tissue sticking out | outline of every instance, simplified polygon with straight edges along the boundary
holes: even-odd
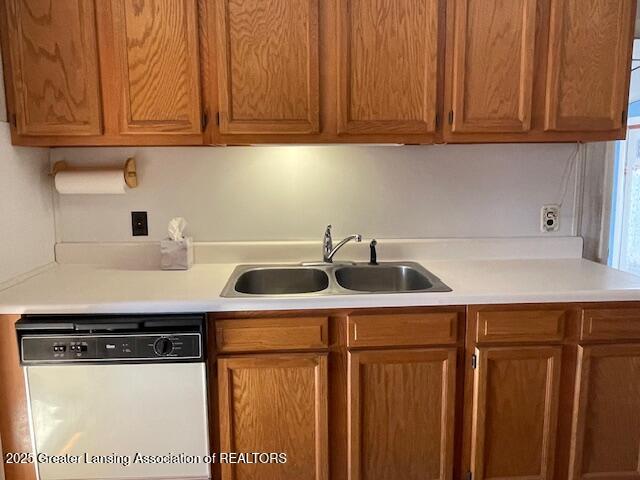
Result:
[[[185,219],[181,217],[176,217],[171,220],[168,225],[168,229],[169,239],[175,241],[179,241],[184,239],[184,230],[186,229],[187,223]]]
[[[184,218],[176,217],[171,220],[168,225],[168,238],[161,241],[161,268],[164,270],[188,270],[192,265],[194,261],[193,244],[192,238],[188,237],[185,238],[184,234],[187,224]]]

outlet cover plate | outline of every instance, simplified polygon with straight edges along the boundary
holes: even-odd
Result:
[[[541,232],[546,233],[558,232],[560,225],[560,206],[556,204],[552,204],[548,205],[544,205],[541,210]]]
[[[137,212],[131,212],[132,232],[132,236],[148,236],[148,220],[146,211],[139,211]]]

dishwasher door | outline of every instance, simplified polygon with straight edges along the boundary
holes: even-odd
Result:
[[[45,480],[142,479],[209,479],[210,469],[207,463],[172,463],[180,459],[172,458],[159,459],[161,463],[134,463],[136,454],[151,456],[193,456],[200,460],[209,453],[206,380],[205,363],[168,363],[164,364],[137,364],[30,366],[25,369],[35,450],[38,454],[80,456],[79,463],[38,463],[39,479]],[[92,456],[104,456],[100,463],[92,463]]]

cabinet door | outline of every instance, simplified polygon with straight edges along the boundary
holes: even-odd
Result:
[[[112,9],[115,43],[119,60],[118,73],[121,79],[121,108],[119,126],[121,134],[151,134],[177,133],[193,134],[201,132],[201,114],[197,15],[196,0],[155,0],[142,2],[138,0],[117,0],[112,3]]]
[[[472,426],[471,466],[474,479],[550,480],[553,476],[561,359],[561,347],[506,347],[476,349],[477,365],[474,375],[474,398]]]
[[[17,133],[21,135],[49,136],[70,135],[97,135],[101,133],[102,123],[95,12],[93,0],[6,0],[9,49]]]
[[[259,479],[284,480],[326,480],[328,475],[327,362],[327,354],[289,354],[285,355],[261,355],[225,358],[218,361],[221,448],[223,452],[269,452],[286,453],[286,463],[254,464],[222,464],[222,480],[252,480]]]
[[[319,129],[318,0],[216,0],[217,7],[216,22],[218,37],[218,67],[220,122],[220,131],[224,134],[290,134],[317,133]]]
[[[349,464],[350,480],[443,480],[452,478],[455,396],[456,360],[456,348],[435,350],[409,350],[354,352],[349,353]]]
[[[628,96],[629,63],[631,54],[631,38],[635,7],[635,0],[552,0],[546,110],[546,129],[560,131],[603,131],[621,129]]]
[[[530,130],[532,113],[533,69],[535,57],[536,21],[537,0],[455,0],[453,59],[452,100],[453,117],[452,132],[524,132]]]
[[[437,105],[439,0],[339,0],[339,16],[340,20],[338,52],[339,58],[339,133],[378,134],[426,134],[435,131]]]
[[[579,356],[576,383],[575,409],[572,434],[570,479],[608,480],[613,478],[623,480],[640,480],[640,345],[603,345],[588,347],[579,347]]]

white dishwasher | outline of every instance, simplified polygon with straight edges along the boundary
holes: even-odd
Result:
[[[207,398],[204,329],[204,315],[117,316],[24,316],[16,325],[27,389],[35,461],[39,480],[210,479]]]

